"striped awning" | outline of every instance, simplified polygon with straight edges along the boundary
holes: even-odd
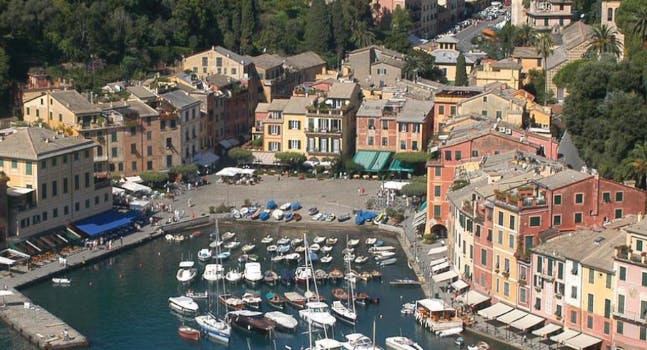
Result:
[[[512,307],[502,303],[497,303],[487,308],[478,311],[478,314],[488,319],[495,319],[499,316],[511,311],[513,309]]]
[[[532,334],[538,336],[542,337],[549,334],[556,332],[556,331],[561,329],[562,327],[558,325],[549,323],[550,324],[547,324],[543,327],[539,329],[533,331]]]
[[[445,272],[434,276],[432,278],[435,283],[438,283],[453,279],[459,276],[458,275],[455,271],[450,270],[450,271]]]
[[[551,337],[550,339],[555,342],[560,343],[564,342],[568,339],[570,339],[580,334],[581,333],[570,329],[566,329],[565,331],[561,333]]]
[[[510,324],[511,327],[524,331],[544,321],[546,319],[535,315],[529,314],[524,317],[515,321]]]
[[[529,314],[519,309],[515,309],[511,311],[510,312],[498,317],[497,320],[505,324],[509,325],[518,320],[528,315]]]

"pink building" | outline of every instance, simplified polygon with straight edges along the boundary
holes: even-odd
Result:
[[[626,245],[616,246],[614,268],[617,274],[613,315],[613,339],[616,349],[632,350],[645,349],[647,344],[647,223],[643,220],[624,229],[626,233]]]

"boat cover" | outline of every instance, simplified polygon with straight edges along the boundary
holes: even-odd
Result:
[[[276,209],[277,207],[277,203],[273,200],[269,200],[271,201],[268,201],[266,206],[267,206],[268,209]]]

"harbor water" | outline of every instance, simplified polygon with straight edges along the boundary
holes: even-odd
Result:
[[[50,311],[86,336],[94,349],[213,349],[225,346],[204,339],[194,344],[177,337],[177,327],[184,323],[196,327],[191,318],[183,318],[171,312],[168,306],[168,297],[183,295],[189,289],[199,292],[209,289],[214,295],[210,309],[208,300],[198,302],[202,311],[216,311],[215,288],[207,284],[201,277],[204,263],[195,264],[200,268],[198,277],[189,287],[178,283],[176,277],[178,263],[183,260],[197,260],[197,251],[209,245],[209,229],[199,236],[180,243],[171,243],[160,239],[74,271],[62,276],[72,280],[70,287],[56,287],[46,281],[21,291],[36,304]],[[396,265],[379,268],[372,259],[362,265],[353,264],[353,269],[360,271],[380,270],[383,274],[382,280],[357,281],[355,292],[364,292],[381,299],[379,304],[357,305],[358,321],[354,327],[338,321],[333,331],[335,339],[344,340],[344,335],[358,332],[370,337],[375,333],[376,343],[383,347],[385,337],[401,335],[412,338],[428,350],[457,348],[453,338],[438,338],[418,325],[412,315],[401,315],[402,304],[425,297],[420,287],[395,287],[388,284],[392,279],[415,278],[413,271],[408,267],[405,255],[395,239],[366,228],[356,231],[328,229],[324,226],[308,229],[309,243],[317,235],[338,237],[339,241],[333,251],[334,260],[329,264],[315,263],[315,267],[328,271],[335,267],[345,271],[341,250],[345,247],[346,237],[361,239],[355,254],[368,255],[364,239],[370,236],[384,240],[386,245],[398,246]],[[271,263],[261,239],[269,233],[276,239],[286,235],[291,238],[302,237],[303,230],[275,224],[258,225],[230,224],[221,223],[219,232],[233,231],[242,243],[255,242],[257,247],[251,252],[260,256],[263,271],[273,269],[279,273],[285,269],[295,270],[297,264]],[[301,322],[295,334],[274,332],[272,336],[249,335],[233,328],[229,349],[298,349],[309,346],[308,326]],[[26,350],[36,348],[2,323],[0,329],[0,349]],[[282,293],[293,289],[303,293],[303,288],[278,284],[274,287],[262,285],[252,291],[262,297],[270,290]],[[344,283],[334,284],[329,282],[318,287],[320,294],[330,302],[332,288],[343,287]],[[235,266],[242,270],[237,258],[241,254],[239,246],[225,263],[228,269]],[[236,285],[227,284],[227,291],[239,295],[248,289],[243,282]],[[475,343],[479,340],[463,334],[466,344]],[[298,318],[298,312],[288,306],[284,311]],[[265,301],[262,311],[274,311]],[[313,332],[313,339],[321,336],[323,332]]]

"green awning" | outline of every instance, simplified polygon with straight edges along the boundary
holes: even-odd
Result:
[[[354,155],[353,161],[358,164],[363,166],[364,171],[377,173],[383,170],[391,157],[392,152],[384,151],[359,151]]]
[[[414,172],[414,168],[411,164],[402,162],[398,159],[394,159],[389,168],[389,171],[393,171],[404,172],[412,173]]]

